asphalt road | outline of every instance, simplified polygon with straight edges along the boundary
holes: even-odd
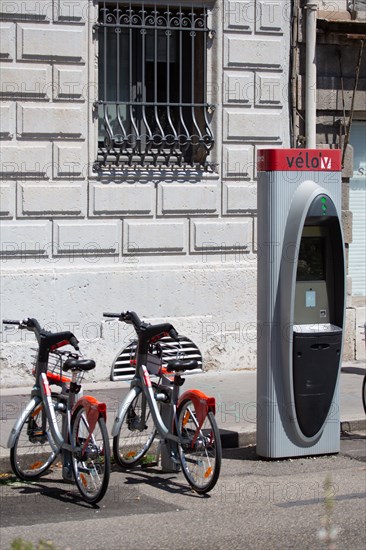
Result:
[[[254,446],[235,449],[225,449],[220,478],[214,490],[206,497],[198,496],[190,490],[182,474],[163,474],[159,468],[137,469],[127,472],[113,471],[106,497],[94,508],[80,500],[75,486],[60,481],[61,474],[58,468],[38,482],[23,484],[11,478],[1,478],[1,519],[0,540],[1,550],[9,549],[12,540],[17,536],[29,541],[52,540],[58,550],[135,550],[244,549],[310,549],[331,548],[326,542],[319,540],[318,535],[327,520],[336,532],[335,548],[341,549],[364,550],[366,537],[366,437],[365,432],[342,435],[340,455],[268,461],[256,457]],[[326,479],[330,485],[331,493],[326,509],[324,486]]]

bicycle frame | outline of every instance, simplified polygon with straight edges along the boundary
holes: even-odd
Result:
[[[215,398],[209,397],[199,390],[193,389],[185,391],[178,399],[179,389],[179,385],[172,382],[167,387],[173,387],[173,390],[170,403],[174,408],[174,414],[182,402],[188,399],[194,403],[198,422],[198,432],[202,425],[209,411],[212,411],[215,415]],[[140,367],[142,375],[143,384],[141,385],[149,404],[153,417],[154,422],[160,435],[169,439],[179,442],[181,441],[181,436],[175,437],[164,423],[159,411],[152,387],[150,375],[145,364]]]
[[[125,415],[131,402],[131,398],[136,397],[141,389],[143,395],[141,417],[139,426],[135,429],[142,431],[145,427],[146,411],[146,404],[148,404],[155,427],[161,438],[161,462],[163,469],[177,471],[179,462],[178,455],[178,445],[184,444],[184,440],[179,430],[177,419],[177,412],[179,405],[189,398],[194,405],[197,417],[196,428],[193,445],[197,439],[203,424],[210,411],[215,412],[215,398],[207,396],[198,390],[188,390],[179,399],[179,389],[183,382],[180,373],[184,370],[191,370],[198,367],[195,361],[185,362],[179,359],[169,363],[167,369],[162,368],[160,363],[155,361],[156,357],[149,353],[150,346],[166,336],[170,336],[174,340],[179,341],[178,334],[174,327],[169,323],[153,325],[141,321],[135,312],[129,311],[121,314],[109,313],[103,313],[105,317],[117,318],[121,321],[133,324],[138,337],[136,346],[135,373],[131,386],[129,397],[122,401],[120,408],[112,429],[112,437],[118,436]],[[163,381],[157,385],[161,389],[163,394],[155,393],[151,382],[150,373],[158,375]],[[170,372],[175,372],[173,380],[167,376]],[[160,414],[158,402],[160,404],[162,411]]]
[[[11,448],[14,447],[16,439],[22,425],[26,418],[34,407],[42,403],[42,396],[33,396],[21,414],[17,419],[9,435],[7,443],[7,448]],[[58,449],[55,447],[55,451]]]
[[[49,471],[57,456],[61,455],[63,480],[74,481],[83,499],[90,504],[95,504],[103,498],[108,486],[110,474],[110,450],[108,434],[106,426],[106,405],[89,396],[82,396],[80,383],[84,372],[95,368],[95,360],[81,358],[78,354],[67,351],[57,351],[58,348],[69,345],[79,352],[78,339],[69,331],[54,333],[42,329],[37,319],[29,318],[22,321],[12,320],[3,320],[3,324],[17,325],[19,329],[26,329],[35,333],[38,343],[38,351],[34,370],[35,382],[31,392],[31,398],[25,409],[15,423],[6,445],[10,448],[10,461],[12,469],[17,477],[24,481],[35,480]],[[51,384],[58,386],[62,391],[51,392]],[[57,356],[56,362],[50,361],[51,352]],[[64,376],[63,372],[70,373],[70,377]],[[68,357],[63,362],[63,356]]]
[[[81,387],[76,384],[76,372],[72,372],[71,378],[48,372],[49,358],[50,352],[71,343],[77,350],[77,340],[71,332],[49,333],[43,330],[36,319],[31,319],[29,327],[35,334],[39,345],[34,373],[36,379],[31,394],[31,399],[16,421],[7,441],[7,448],[14,447],[20,430],[25,420],[33,408],[43,403],[45,416],[41,421],[45,427],[47,418],[52,438],[48,440],[53,452],[63,454],[63,476],[69,478],[71,470],[71,455],[79,450],[84,451],[87,447],[99,417],[102,416],[106,422],[106,404],[98,401],[94,397],[81,395],[78,400],[76,396]],[[81,405],[84,407],[89,428],[89,435],[86,439],[81,450],[71,445],[71,418],[76,408]],[[62,426],[60,430],[57,422],[55,408],[52,398],[50,383],[55,384],[62,388],[58,405],[60,412],[64,413],[62,420]],[[70,386],[66,393],[66,386],[69,382]]]
[[[199,494],[205,494],[213,489],[220,473],[222,454],[219,430],[215,418],[215,397],[209,397],[199,390],[190,389],[179,396],[180,389],[184,382],[184,374],[197,369],[198,363],[197,358],[187,358],[182,351],[179,334],[169,322],[153,325],[140,320],[137,314],[131,310],[119,314],[111,313],[103,313],[104,317],[114,318],[133,325],[137,334],[137,343],[129,347],[134,356],[129,362],[136,367],[130,391],[122,401],[112,429],[113,443],[113,450],[116,462],[122,469],[130,468],[144,460],[151,461],[147,458],[149,449],[156,455],[156,462],[160,461],[162,471],[175,473],[181,470],[192,489]],[[164,344],[158,342],[168,336],[171,348],[171,340],[178,342],[176,346],[164,354]],[[151,376],[158,376],[158,382],[152,382]],[[158,445],[152,445],[158,435]]]
[[[40,386],[34,386],[32,392],[32,397],[26,407],[16,421],[16,422],[10,433],[7,444],[7,448],[12,448],[15,444],[17,436],[24,421],[34,406],[44,403],[46,416],[48,420],[53,440],[49,442],[53,450],[59,452],[64,444],[65,440],[59,429],[56,418],[54,407],[52,400],[50,385],[46,374],[42,373],[40,376]]]
[[[177,383],[177,379],[171,380],[163,375],[163,381],[157,386],[165,392],[171,393],[166,400],[166,393],[155,395],[152,384],[150,374],[146,365],[143,364],[136,368],[137,374],[132,381],[130,391],[137,395],[140,388],[145,396],[146,401],[143,401],[143,406],[140,423],[141,431],[145,425],[146,403],[148,403],[156,429],[160,436],[162,441],[161,446],[162,468],[166,471],[178,471],[179,467],[178,452],[177,445],[183,442],[182,434],[178,432],[178,426],[176,420],[176,413],[181,403],[189,399],[194,403],[197,416],[197,425],[193,440],[194,444],[199,434],[202,426],[209,412],[215,413],[215,397],[209,397],[199,390],[192,389],[185,391],[179,398],[179,389],[181,384]],[[119,410],[112,429],[112,437],[116,436],[119,432],[122,420],[124,416],[125,410],[129,406],[129,402],[123,401]],[[162,409],[162,414],[160,414],[158,403],[161,403]],[[174,375],[180,377],[180,375]]]
[[[150,375],[145,365],[141,365],[139,370],[140,372],[141,387],[144,393],[149,405],[153,417],[154,423],[161,437],[176,443],[180,443],[180,437],[176,436],[172,433],[173,429],[172,423],[167,427],[163,420],[158,408],[157,401],[154,395]],[[179,390],[178,386],[174,385],[173,388],[172,394],[168,402],[171,409],[170,414],[173,420],[175,416],[177,399],[178,395],[176,395]]]
[[[176,407],[170,398],[169,401],[166,412],[167,422],[165,423],[158,409],[158,402],[155,397],[152,387],[150,375],[145,365],[141,365],[140,370],[142,376],[135,376],[131,383],[131,391],[136,397],[140,390],[141,390],[145,398],[143,401],[143,408],[141,416],[140,425],[141,431],[145,425],[146,411],[146,403],[148,403],[156,429],[163,440],[171,442],[170,446],[170,451],[176,454],[176,445],[180,442],[180,438],[172,433],[173,429],[173,424],[174,414],[172,414],[172,406],[175,414]],[[112,437],[116,436],[119,432],[124,414],[129,405],[129,400],[123,400],[121,404],[113,425],[111,433]]]
[[[42,399],[45,405],[46,413],[49,420],[52,435],[58,446],[66,450],[74,452],[75,448],[66,441],[71,441],[71,417],[78,406],[82,405],[85,409],[90,433],[83,446],[83,451],[87,446],[96,424],[99,417],[101,414],[106,422],[106,404],[98,401],[94,398],[90,396],[81,396],[80,399],[75,400],[75,392],[69,391],[68,397],[68,405],[66,408],[67,430],[62,430],[62,435],[59,431],[52,399],[50,385],[46,375],[42,372],[41,377],[41,387]],[[76,382],[72,381],[71,384]]]
[[[79,451],[84,452],[88,445],[97,422],[101,414],[106,422],[106,405],[89,396],[83,396],[79,399],[75,401],[75,394],[71,392],[67,395],[65,406],[62,410],[64,414],[62,421],[62,428],[60,432],[56,417],[54,404],[52,401],[52,397],[50,385],[46,374],[42,373],[40,377],[40,392],[33,396],[17,420],[8,438],[7,447],[10,448],[14,447],[19,432],[24,421],[34,406],[44,404],[45,408],[45,414],[48,420],[50,430],[52,437],[49,441],[52,451],[58,454],[61,453],[63,458],[63,477],[69,479],[71,475],[71,460],[72,454]],[[89,427],[89,436],[86,438],[82,448],[75,447],[71,443],[71,418],[76,408],[81,405],[84,406]],[[65,395],[61,392],[60,396]]]
[[[47,378],[46,374],[42,373],[40,378],[41,384],[41,392],[42,400],[45,406],[46,415],[48,419],[52,437],[56,443],[59,448],[62,448],[65,442],[65,439],[61,433],[58,427],[54,406],[52,402],[51,391],[50,385]],[[67,413],[70,411],[66,411]]]

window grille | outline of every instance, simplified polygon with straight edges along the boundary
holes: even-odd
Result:
[[[100,171],[104,167],[191,167],[207,169],[209,164],[207,158],[215,142],[210,123],[213,107],[207,104],[207,46],[214,34],[207,26],[207,13],[205,7],[174,6],[116,1],[118,2],[99,2],[99,18],[95,28],[98,32],[99,52],[99,98],[97,102],[98,118],[98,157],[95,168]]]

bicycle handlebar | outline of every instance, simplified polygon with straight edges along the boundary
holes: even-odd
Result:
[[[124,322],[128,324],[133,324],[135,329],[138,333],[142,324],[141,320],[135,312],[131,311],[125,311],[127,312],[115,313],[103,313],[103,316],[106,317],[114,318],[118,318],[119,321]]]
[[[56,348],[59,346],[69,344],[73,346],[75,350],[79,351],[78,341],[76,337],[69,331],[54,333],[44,330],[39,323],[35,318],[28,318],[21,321],[17,320],[3,320],[3,324],[14,325],[18,325],[18,329],[26,329],[36,334],[36,337],[39,343],[42,337],[49,341],[47,342],[50,348]]]
[[[122,313],[112,313],[107,312],[103,313],[104,318],[105,317],[112,318],[118,318],[122,316],[124,314]]]
[[[104,317],[114,318],[118,318],[119,321],[124,322],[128,324],[133,324],[134,327],[138,335],[140,335],[145,339],[150,340],[154,338],[160,339],[163,335],[168,334],[173,339],[177,341],[178,339],[178,333],[174,327],[169,323],[165,323],[154,325],[149,324],[142,321],[136,313],[132,311],[118,313],[103,313]]]
[[[77,338],[73,335],[72,335],[69,342],[74,348],[77,352],[79,349],[78,342]]]
[[[30,331],[37,332],[41,332],[41,327],[37,320],[33,318],[27,318],[20,321],[21,320],[9,320],[5,319],[3,320],[3,324],[12,325],[18,325],[19,330],[20,329],[26,329]]]

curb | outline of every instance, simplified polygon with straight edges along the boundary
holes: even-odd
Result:
[[[250,445],[256,444],[256,431],[243,431],[241,432],[232,430],[228,430],[220,428],[219,429],[222,447],[224,449],[230,449],[244,447]]]
[[[365,431],[366,429],[366,418],[364,419],[345,421],[341,421],[341,434],[344,433],[361,431]]]
[[[256,443],[256,432],[239,432],[231,430],[219,429],[222,447],[224,449],[230,449],[244,447]],[[12,472],[10,462],[10,449],[6,449],[5,452],[8,451],[7,455],[3,454],[0,458],[0,473]],[[110,439],[110,445],[112,449],[112,439]]]
[[[246,431],[241,432],[232,430],[227,430],[220,428],[219,430],[223,449],[235,449],[256,444],[256,431],[244,432]],[[366,418],[357,420],[341,421],[340,426],[340,435],[355,432],[366,431]],[[11,472],[10,459],[10,450],[8,456],[0,456],[0,473],[6,473]]]

